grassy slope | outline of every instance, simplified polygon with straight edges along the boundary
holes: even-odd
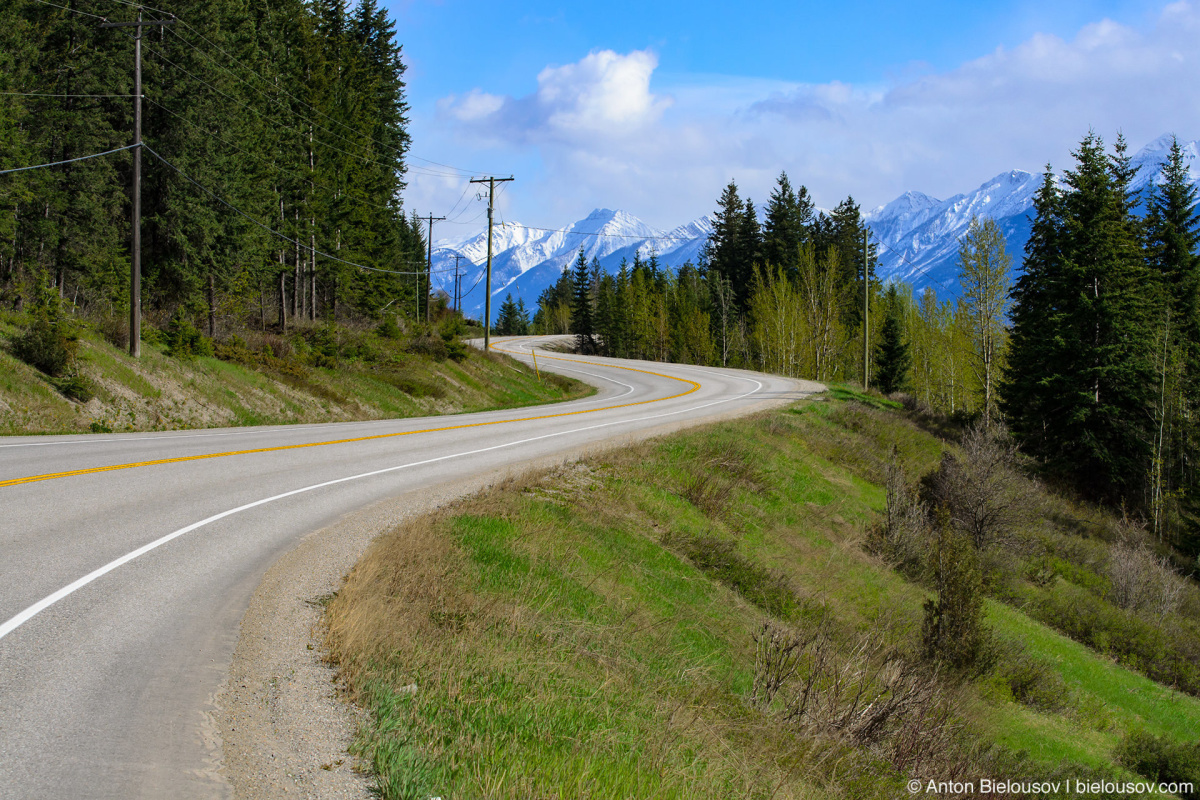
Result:
[[[591,388],[577,382],[555,378],[539,381],[532,371],[510,358],[483,355],[471,348],[466,361],[434,360],[426,356],[395,352],[387,369],[349,361],[334,369],[307,367],[285,371],[203,357],[183,360],[165,355],[163,346],[144,342],[142,359],[136,361],[94,332],[83,329],[80,342],[81,369],[97,388],[97,397],[84,405],[65,398],[41,374],[0,347],[0,434],[152,430],[361,420],[458,413],[552,402],[586,395]],[[0,316],[0,340],[18,332],[16,315]],[[380,340],[381,350],[389,344]]]
[[[559,472],[501,488],[380,538],[329,606],[330,644],[352,688],[374,716],[359,738],[359,751],[376,769],[384,797],[884,797],[905,796],[904,777],[870,750],[797,732],[749,703],[756,659],[752,635],[772,613],[799,628],[824,615],[848,645],[863,631],[883,632],[900,651],[915,649],[926,592],[862,551],[863,531],[883,508],[880,455],[897,448],[912,475],[935,465],[942,443],[899,415],[835,400],[812,403],[682,434],[598,457]],[[1200,700],[1170,691],[1051,631],[1010,607],[991,604],[987,614],[999,638],[1022,641],[1060,674],[1070,692],[1065,711],[1047,714],[1019,704],[985,680],[953,689],[959,713],[976,740],[998,744],[1029,778],[1124,773],[1112,764],[1112,749],[1125,729],[1137,727],[1193,741],[1200,732]],[[748,569],[701,570],[705,549],[729,541]],[[764,566],[785,577],[791,601],[780,603]]]

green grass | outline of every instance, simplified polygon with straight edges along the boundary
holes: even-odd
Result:
[[[354,749],[371,766],[383,797],[690,797],[855,798],[904,796],[908,772],[894,768],[881,749],[858,747],[831,735],[796,730],[750,703],[755,671],[754,632],[769,618],[800,631],[827,624],[844,654],[864,635],[882,636],[906,659],[917,657],[925,591],[863,551],[864,530],[877,520],[885,499],[877,481],[885,454],[897,452],[912,476],[936,465],[945,445],[904,415],[851,394],[666,437],[490,491],[432,518],[416,520],[382,537],[355,569],[327,611],[332,652],[370,716]],[[994,769],[1070,777],[1128,776],[1113,760],[1113,749],[1127,731],[1144,729],[1184,743],[1200,737],[1200,702],[1154,683],[1042,625],[1011,607],[989,601],[988,620],[999,639],[1023,642],[1029,652],[1050,665],[1066,687],[1061,711],[1047,714],[1018,703],[990,677],[945,687],[971,740],[995,747],[973,767],[995,778]]]
[[[986,719],[998,740],[1013,748],[1028,751],[1035,759],[1052,765],[1066,759],[1094,765],[1107,764],[1123,732],[1144,730],[1182,742],[1200,740],[1200,699],[1181,694],[1099,656],[1081,644],[1051,630],[1009,606],[989,602],[987,619],[999,635],[1022,642],[1040,657],[1049,661],[1071,690],[1074,710],[1070,718],[1036,712],[1010,704],[991,710]]]
[[[22,315],[6,312],[0,318],[0,435],[150,430],[362,420],[463,413],[555,402],[587,395],[592,387],[553,376],[538,377],[521,363],[498,355],[485,355],[470,347],[464,362],[442,361],[402,351],[402,344],[375,339],[371,334],[353,334],[382,354],[380,364],[343,359],[336,368],[305,367],[298,360],[245,364],[205,357],[182,359],[166,356],[162,346],[145,340],[140,360],[111,345],[87,325],[80,325],[80,369],[97,388],[95,400],[85,406],[63,396],[39,372],[11,357],[7,345],[24,324]]]

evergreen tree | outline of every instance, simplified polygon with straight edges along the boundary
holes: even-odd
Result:
[[[719,208],[714,214],[714,230],[706,244],[702,259],[706,269],[714,271],[728,279],[732,287],[738,308],[744,311],[747,307],[752,289],[754,265],[761,260],[762,235],[753,203],[749,200],[742,202],[738,194],[736,183],[730,181],[719,200]]]
[[[517,318],[518,310],[511,293],[508,293],[499,310],[495,328],[495,334],[502,336],[515,335],[517,332]]]
[[[1102,139],[1089,133],[1076,153],[1077,169],[1065,175],[1070,190],[1064,198],[1067,246],[1070,257],[1067,278],[1077,291],[1069,329],[1080,352],[1088,354],[1077,373],[1064,431],[1071,436],[1062,455],[1075,455],[1073,469],[1100,497],[1136,502],[1149,461],[1150,436],[1147,411],[1153,382],[1150,284],[1139,245],[1138,225],[1130,214],[1131,206],[1127,193],[1128,174],[1104,158]]]
[[[947,511],[942,509],[937,512],[936,533],[933,554],[933,584],[937,595],[936,600],[927,600],[924,607],[923,642],[926,657],[960,671],[975,670],[985,665],[990,635],[983,618],[983,583],[976,552],[969,538],[953,529]]]
[[[1151,389],[1153,382],[1153,291],[1139,245],[1139,226],[1130,213],[1132,205],[1127,188],[1132,175],[1119,150],[1115,159],[1105,158],[1101,138],[1090,132],[1076,152],[1077,167],[1066,174],[1067,192],[1059,199],[1049,173],[1034,205],[1038,214],[1026,252],[1026,271],[1016,287],[1011,365],[1005,384],[1004,408],[1011,415],[1013,430],[1029,452],[1041,456],[1056,472],[1076,479],[1089,493],[1101,498],[1137,503],[1151,457]]]
[[[1168,306],[1186,344],[1188,369],[1192,393],[1200,394],[1200,255],[1197,251],[1200,240],[1200,218],[1197,214],[1197,187],[1191,183],[1186,160],[1178,141],[1173,137],[1170,151],[1161,171],[1162,185],[1151,182],[1147,220],[1147,257],[1153,276],[1163,285]]]
[[[783,267],[786,273],[794,279],[800,250],[808,238],[808,228],[812,221],[813,205],[805,186],[801,186],[797,192],[793,190],[787,175],[784,171],[779,177],[765,209],[765,223],[763,233],[763,255],[765,262],[770,265]]]
[[[904,390],[908,387],[911,362],[910,346],[905,334],[902,304],[895,285],[891,284],[886,293],[884,302],[886,311],[874,360],[874,385],[884,394],[890,394]]]
[[[594,320],[591,291],[591,278],[589,266],[581,246],[573,272],[573,280],[574,296],[571,311],[571,332],[577,336],[577,351],[583,354],[592,354],[596,352]]]
[[[524,302],[523,298],[519,298],[516,305],[514,316],[514,335],[527,335],[530,331],[530,320],[527,307]]]
[[[1149,504],[1155,533],[1172,537],[1176,545],[1192,556],[1200,553],[1200,477],[1195,466],[1200,455],[1200,445],[1193,419],[1200,406],[1200,258],[1200,220],[1196,213],[1197,188],[1190,183],[1184,153],[1175,138],[1161,172],[1161,185],[1151,184],[1146,223],[1147,261],[1152,274],[1162,287],[1162,356],[1156,359],[1159,392],[1155,405],[1158,433],[1154,441]]]
[[[1031,234],[1025,246],[1023,271],[1011,291],[1012,304],[1009,352],[1000,388],[1000,405],[1010,429],[1030,452],[1044,454],[1053,448],[1052,430],[1056,415],[1067,405],[1069,392],[1067,378],[1073,356],[1065,331],[1067,302],[1070,292],[1066,284],[1064,212],[1062,199],[1055,176],[1047,164],[1041,185],[1034,198]]]

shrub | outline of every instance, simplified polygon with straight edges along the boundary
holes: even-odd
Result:
[[[385,316],[383,320],[376,328],[376,332],[380,337],[391,340],[395,340],[401,338],[402,332],[396,321],[395,317],[389,314]]]
[[[96,325],[99,332],[105,340],[118,349],[124,349],[128,347],[129,342],[128,319],[112,315],[107,315],[100,318]]]
[[[200,333],[181,311],[177,311],[170,321],[165,336],[167,355],[177,358],[188,359],[199,356],[212,356],[214,352],[212,340]]]
[[[437,361],[444,361],[449,355],[449,350],[444,339],[440,336],[436,336],[425,334],[413,338],[407,347],[409,353],[425,356]]]
[[[929,542],[927,512],[920,500],[908,486],[904,470],[897,451],[893,448],[892,457],[885,469],[886,508],[883,523],[872,531],[868,544],[872,551],[910,577],[917,577],[923,569],[925,552]]]
[[[996,544],[1010,543],[1016,531],[1028,518],[1032,504],[1032,494],[1027,481],[1018,473],[1016,452],[1002,431],[994,433],[978,422],[968,428],[962,439],[962,458],[944,452],[940,466],[922,481],[922,498],[930,508],[947,508],[954,527],[971,538],[975,546],[981,550]]]
[[[1146,612],[1161,619],[1176,612],[1182,603],[1184,592],[1184,584],[1171,568],[1169,559],[1156,554],[1142,541],[1129,537],[1111,546],[1108,573],[1112,585],[1111,598],[1116,605],[1126,610]]]
[[[215,344],[214,349],[215,358],[225,361],[245,365],[255,364],[260,361],[259,355],[250,349],[242,338],[236,335],[231,335],[226,339]]]
[[[14,340],[13,349],[16,357],[51,377],[65,376],[74,361],[78,346],[78,337],[62,311],[57,295],[51,291],[45,291],[34,310],[34,318],[31,325]]]
[[[1181,795],[1189,800],[1200,798],[1200,743],[1176,743],[1143,731],[1134,731],[1126,735],[1116,748],[1115,757],[1123,765],[1152,781],[1169,783],[1178,782],[1192,784],[1192,791]]]
[[[937,598],[925,601],[923,630],[923,647],[926,657],[960,671],[978,675],[987,670],[994,656],[990,633],[983,621],[983,585],[976,554],[970,540],[952,528],[947,512],[939,510],[931,567]]]
[[[1058,711],[1065,707],[1069,692],[1067,685],[1050,664],[1029,654],[1022,643],[1008,642],[997,648],[997,661],[992,676],[1007,688],[1014,700],[1030,707],[1046,711]]]
[[[54,385],[64,396],[81,403],[85,403],[92,399],[96,393],[95,385],[73,365],[64,375],[54,381]]]
[[[314,366],[332,369],[338,367],[338,357],[339,353],[337,331],[331,323],[312,329],[309,335],[309,343],[311,348],[308,355],[310,363]]]

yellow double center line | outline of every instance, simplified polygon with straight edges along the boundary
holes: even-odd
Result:
[[[0,481],[0,488],[83,475],[136,468],[253,454],[276,452],[359,442],[496,425],[549,419],[579,415],[642,405],[674,399],[694,393],[701,387],[698,382],[656,372],[611,364],[596,365],[580,360],[543,356],[554,360],[620,369],[675,380],[691,386],[686,391],[666,397],[588,409],[512,419],[470,423],[418,430],[272,447],[238,450],[103,466],[23,477]],[[509,354],[513,351],[500,350]]]

